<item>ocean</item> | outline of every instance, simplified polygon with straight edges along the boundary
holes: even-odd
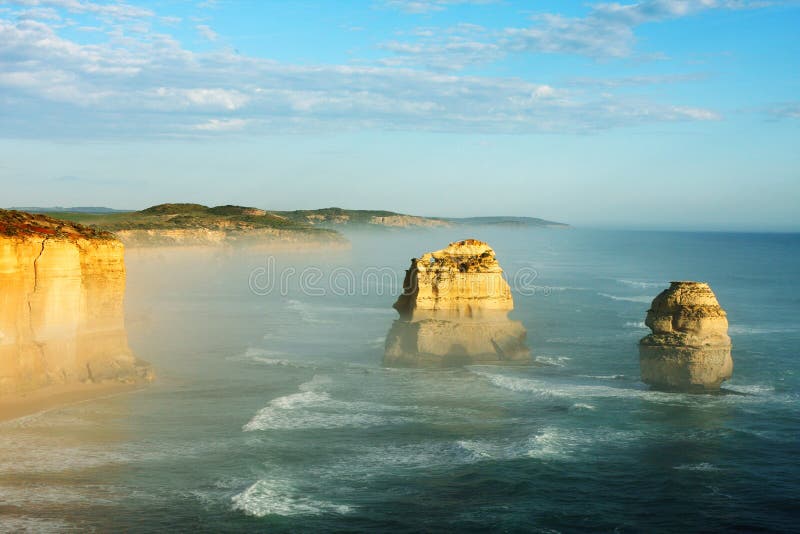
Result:
[[[159,380],[143,391],[98,399],[0,424],[0,531],[287,531],[729,532],[800,532],[800,235],[569,230],[487,227],[418,231],[354,232],[352,249],[296,253],[128,252],[127,330],[134,353],[153,364]],[[397,314],[392,308],[410,258],[470,236],[493,246],[514,290],[515,308],[510,317],[524,324],[535,364],[524,367],[472,366],[453,370],[383,368],[384,339]],[[637,341],[649,332],[643,323],[650,300],[673,280],[708,281],[729,317],[735,373],[719,395],[654,392],[640,382]]]

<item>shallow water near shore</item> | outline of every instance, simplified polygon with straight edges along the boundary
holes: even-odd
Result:
[[[146,390],[77,404],[0,424],[0,531],[126,530],[275,531],[319,530],[482,531],[790,531],[797,528],[800,493],[800,357],[799,235],[477,229],[352,234],[352,250],[276,254],[273,271],[288,278],[284,292],[279,282],[270,292],[254,274],[272,269],[266,254],[195,252],[128,255],[127,330],[134,353],[153,364],[159,380]],[[492,244],[513,288],[516,308],[510,317],[525,325],[535,364],[527,367],[476,366],[444,370],[383,368],[383,340],[397,315],[391,307],[410,258],[469,236]],[[735,371],[724,395],[695,395],[651,391],[639,381],[637,341],[649,331],[642,324],[650,300],[674,279],[707,280],[728,313]],[[299,281],[308,266],[320,270],[317,282]]]

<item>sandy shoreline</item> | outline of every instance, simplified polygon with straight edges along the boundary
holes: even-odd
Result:
[[[98,398],[134,391],[142,388],[142,384],[79,384],[52,386],[27,393],[13,396],[9,395],[0,397],[0,423],[47,411]]]

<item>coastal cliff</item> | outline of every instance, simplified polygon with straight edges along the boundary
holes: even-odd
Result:
[[[113,235],[40,215],[33,215],[22,212],[0,210],[0,400],[52,386],[75,385],[139,384],[153,379],[149,366],[135,357],[130,350],[124,325],[124,301],[125,281],[124,246]]]
[[[720,306],[715,295],[708,284],[700,282],[682,281],[671,283],[670,287],[656,297],[647,313],[645,324],[653,331],[640,341],[640,363],[642,379],[647,384],[664,389],[711,391],[719,389],[721,383],[731,377],[733,369],[733,361],[731,357],[731,342],[728,332],[727,314]]]
[[[99,231],[112,232],[129,248],[170,247],[259,247],[272,248],[339,247],[348,246],[349,242],[339,233],[334,230],[314,227],[308,224],[296,222],[258,208],[228,205],[209,207],[198,204],[180,203],[170,203],[153,206],[140,211],[101,213],[75,213],[67,212],[54,214],[59,218],[91,227]]]
[[[508,319],[507,313],[514,308],[511,291],[493,251],[489,245],[477,240],[469,239],[453,243],[441,250],[412,259],[404,281],[404,292],[393,305],[401,316],[393,324],[387,336],[383,363],[388,366],[442,367],[480,363],[530,363],[530,352],[526,344],[527,333],[520,322]]]

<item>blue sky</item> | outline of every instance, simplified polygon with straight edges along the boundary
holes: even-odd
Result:
[[[797,1],[725,0],[648,0],[618,3],[541,0],[365,0],[360,2],[192,1],[105,2],[89,0],[0,0],[0,177],[3,187],[2,205],[102,205],[132,209],[167,201],[247,204],[276,210],[336,206],[452,216],[507,214],[538,216],[587,226],[729,230],[800,230],[800,5]]]

